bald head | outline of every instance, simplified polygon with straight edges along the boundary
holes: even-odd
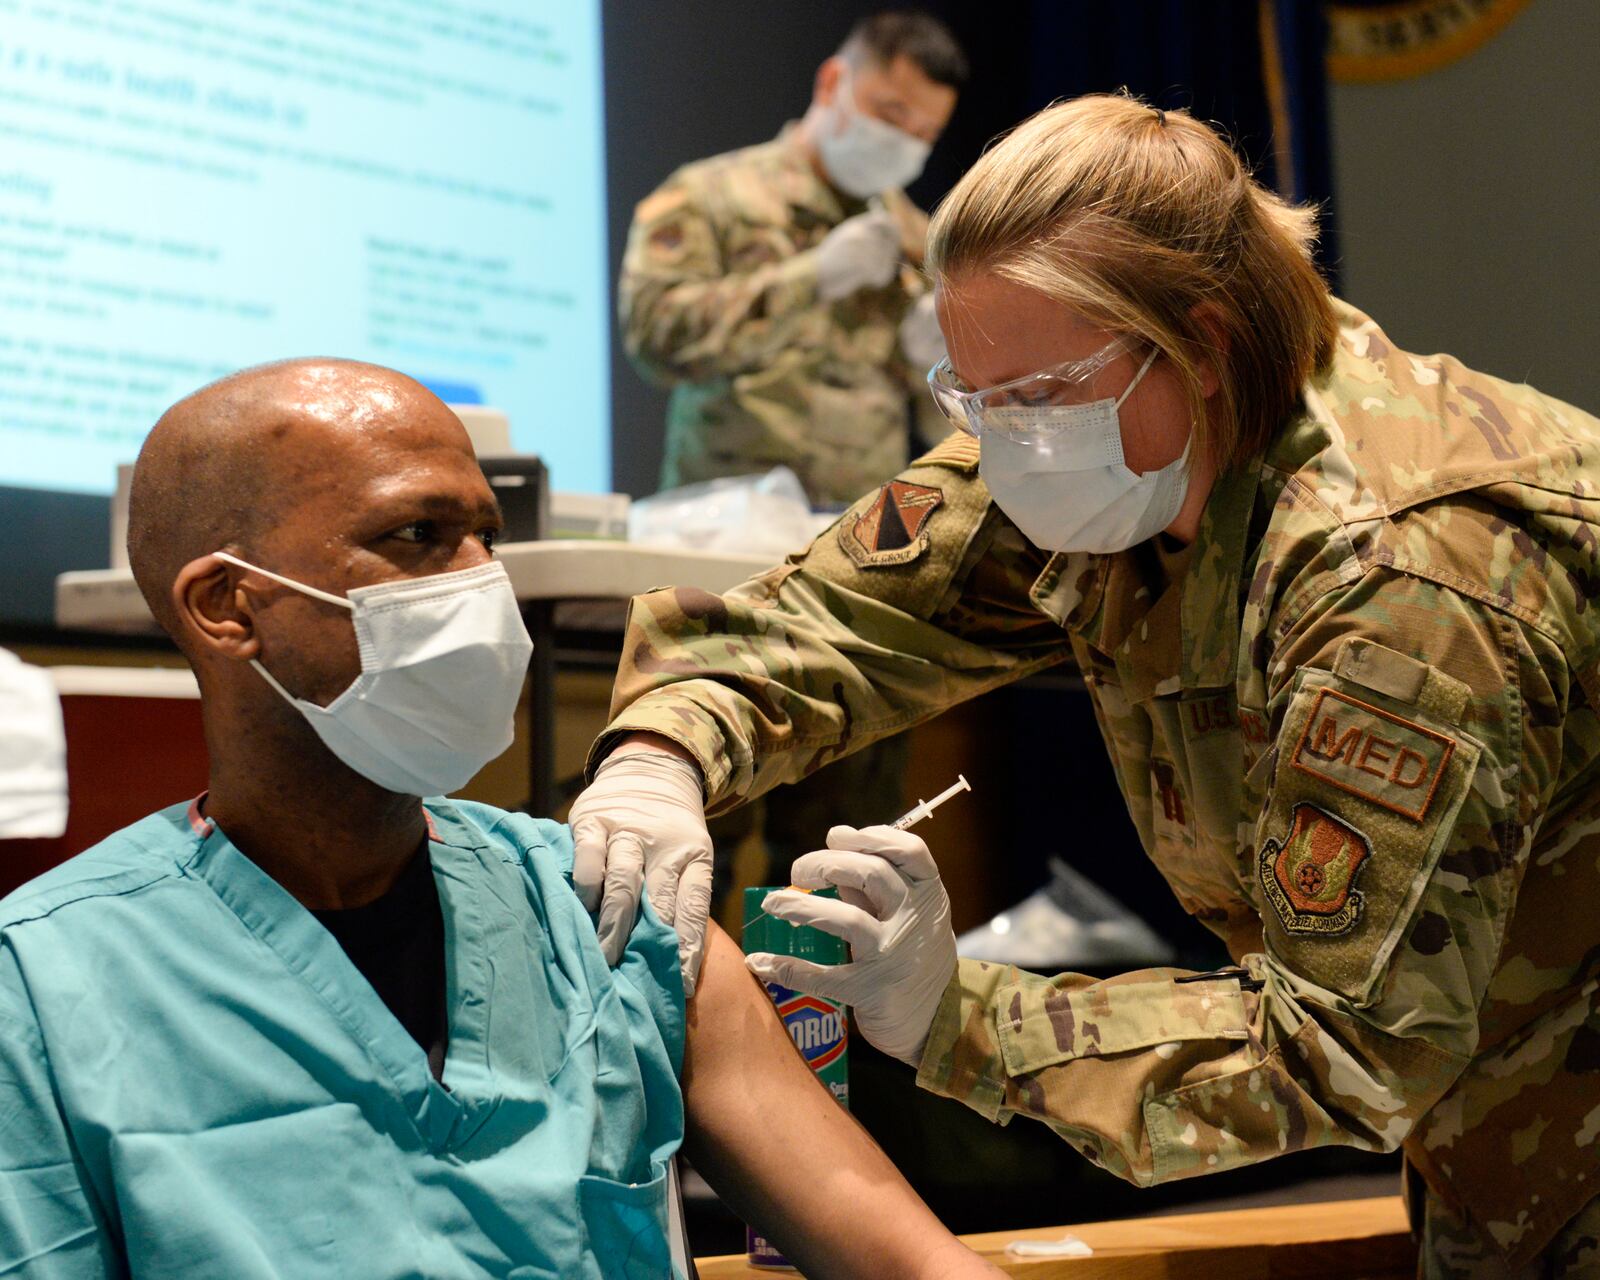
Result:
[[[182,644],[170,590],[178,571],[195,559],[227,547],[246,557],[263,555],[262,543],[317,518],[329,499],[358,503],[363,481],[381,488],[391,473],[407,470],[410,454],[445,451],[472,459],[470,443],[455,416],[427,389],[399,372],[360,362],[317,358],[285,361],[246,369],[206,386],[175,404],[153,428],[138,458],[130,494],[128,548],[134,577],[159,623]]]

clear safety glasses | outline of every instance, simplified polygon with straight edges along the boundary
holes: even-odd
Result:
[[[1139,344],[1119,337],[1091,356],[1062,364],[980,390],[971,390],[956,376],[947,355],[930,370],[926,378],[935,402],[946,417],[960,430],[975,437],[992,430],[1002,430],[1008,435],[1029,434],[1027,426],[1016,410],[1034,410],[1082,405],[1091,399],[1088,384],[1095,374],[1120,355]],[[1041,417],[1040,429],[1049,433],[1059,429],[1059,421],[1050,425]]]

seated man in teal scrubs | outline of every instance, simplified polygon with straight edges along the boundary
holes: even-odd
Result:
[[[211,385],[168,411],[142,450],[131,495],[130,552],[138,585],[200,680],[211,769],[207,794],[142,820],[0,902],[0,1275],[31,1277],[399,1278],[669,1276],[664,1168],[686,1133],[690,1154],[732,1204],[814,1275],[997,1275],[943,1230],[876,1148],[812,1078],[726,936],[710,940],[696,997],[685,1004],[674,935],[643,910],[622,965],[609,969],[569,879],[573,849],[564,826],[443,798],[507,745],[529,648],[507,580],[490,551],[501,520],[456,418],[419,384],[374,366],[319,359],[264,366]]]

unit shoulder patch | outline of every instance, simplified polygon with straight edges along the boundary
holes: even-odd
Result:
[[[1429,811],[1456,745],[1455,739],[1332,689],[1320,689],[1291,759],[1293,768],[1418,823]]]
[[[1363,895],[1353,887],[1356,877],[1372,853],[1369,840],[1352,826],[1315,805],[1300,802],[1293,807],[1289,832],[1285,838],[1264,840],[1259,856],[1259,880],[1284,929],[1291,934],[1328,936],[1348,933],[1360,918],[1364,906]]]
[[[852,561],[861,568],[906,564],[920,557],[928,548],[927,523],[944,500],[943,491],[936,487],[896,480],[884,483],[868,507],[852,519],[848,518],[840,523],[840,542]]]
[[[1452,840],[1483,749],[1458,717],[1441,716],[1434,699],[1437,672],[1429,669],[1419,704],[1393,705],[1387,693],[1360,685],[1325,684],[1326,673],[1304,671],[1284,709],[1275,766],[1250,861],[1255,901],[1262,917],[1265,946],[1291,971],[1363,1008],[1383,996],[1392,961],[1432,887],[1435,870]]]

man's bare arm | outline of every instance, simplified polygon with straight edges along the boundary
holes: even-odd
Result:
[[[691,1160],[736,1212],[775,1242],[806,1276],[832,1277],[994,1277],[1002,1274],[961,1245],[935,1217],[864,1130],[827,1092],[795,1049],[764,992],[745,967],[737,946],[714,924],[708,933],[699,987],[688,1007],[687,1040],[683,1083],[687,1116],[686,1150]]]

